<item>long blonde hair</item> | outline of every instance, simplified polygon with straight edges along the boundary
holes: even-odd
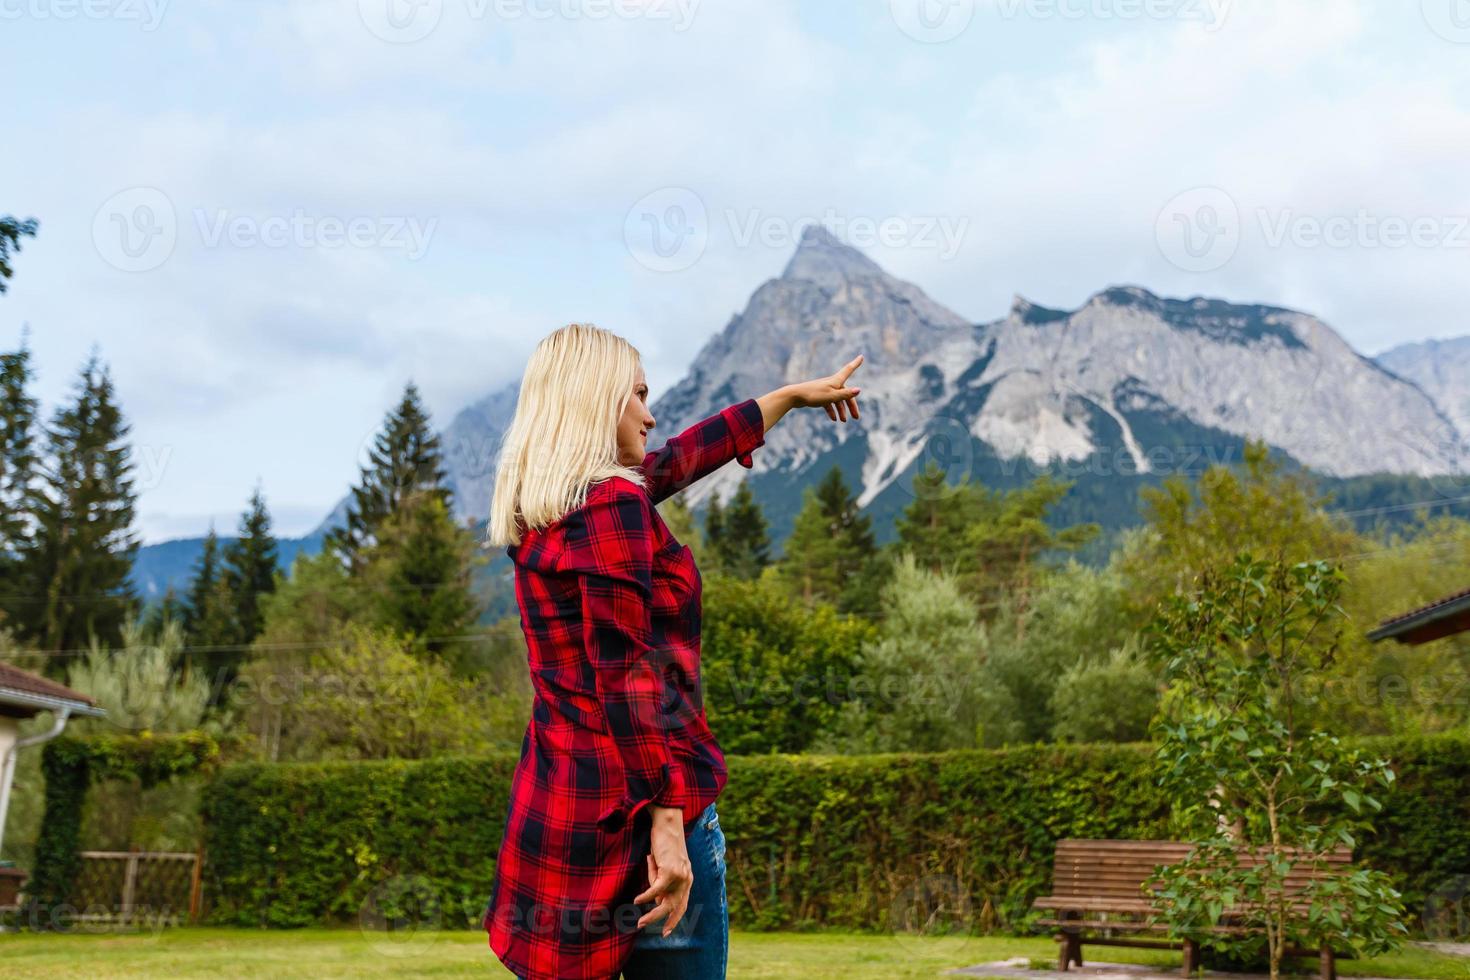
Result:
[[[590,485],[617,474],[643,486],[642,472],[619,463],[616,430],[642,363],[639,353],[625,338],[592,324],[571,323],[544,337],[529,359],[519,391],[515,415],[505,435],[499,456],[485,546],[499,548],[520,543],[524,530],[543,528],[584,503]]]

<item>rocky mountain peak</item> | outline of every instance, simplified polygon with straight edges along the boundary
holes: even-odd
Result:
[[[810,280],[825,288],[834,289],[856,279],[888,276],[881,267],[859,251],[841,241],[825,225],[813,224],[805,229],[797,249],[788,263],[781,278],[787,280]]]

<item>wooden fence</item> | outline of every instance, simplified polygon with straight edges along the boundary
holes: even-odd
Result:
[[[82,864],[69,903],[75,911],[75,918],[84,921],[104,921],[126,925],[142,922],[173,924],[198,921],[202,910],[202,878],[203,852],[201,848],[195,852],[81,851]]]

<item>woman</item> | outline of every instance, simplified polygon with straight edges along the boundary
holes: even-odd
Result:
[[[767,430],[793,408],[822,406],[833,421],[858,418],[857,389],[845,386],[861,355],[830,377],[795,384],[731,405],[647,453],[647,432],[655,426],[639,354],[625,339],[593,325],[571,324],[544,338],[528,363],[499,463],[489,526],[489,544],[506,548],[515,565],[515,586],[535,694],[512,785],[506,826],[484,922],[491,947],[506,967],[525,980],[560,978],[724,978],[727,951],[723,844],[714,804],[727,779],[724,758],[706,722],[699,681],[701,580],[689,549],[673,538],[654,505],[735,458],[747,469]]]

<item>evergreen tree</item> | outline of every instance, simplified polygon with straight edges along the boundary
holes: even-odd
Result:
[[[1012,598],[1024,606],[1030,593],[1039,587],[1047,561],[1059,552],[1076,550],[1094,537],[1099,530],[1096,524],[1083,524],[1054,529],[1046,521],[1046,513],[1072,488],[1070,483],[1057,481],[1045,473],[1024,487],[1003,491],[964,482],[952,486],[943,482],[943,472],[933,463],[913,480],[915,499],[896,520],[897,538],[891,551],[913,553],[919,565],[933,573],[954,574],[968,596],[977,602],[983,614]]]
[[[184,609],[183,623],[187,643],[192,643],[194,634],[209,613],[209,602],[215,591],[215,586],[220,577],[217,534],[211,524],[204,540],[199,559],[194,568]]]
[[[238,536],[227,544],[224,550],[224,571],[235,597],[235,614],[238,642],[244,644],[252,643],[263,627],[262,598],[276,590],[279,563],[276,540],[271,531],[271,521],[261,491],[258,487],[252,495],[249,510],[241,516]]]
[[[913,499],[895,520],[896,540],[890,549],[896,556],[903,552],[911,553],[919,566],[933,574],[955,574],[972,569],[972,557],[963,543],[965,530],[977,517],[976,495],[968,483],[950,484],[945,481],[945,470],[931,460],[923,471],[915,474],[911,486]]]
[[[190,588],[183,622],[187,648],[183,669],[206,671],[216,691],[232,678],[240,660],[240,630],[236,619],[237,595],[231,577],[223,566],[218,536],[211,524]]]
[[[876,551],[870,518],[861,513],[840,469],[833,466],[818,486],[805,489],[803,506],[795,521],[793,531],[786,544],[784,557],[779,566],[780,575],[808,606],[820,601],[833,605],[841,612],[875,612],[879,592],[877,576],[870,571],[876,567]]]
[[[724,509],[717,494],[711,494],[705,514],[703,540],[704,556],[712,571],[724,572],[722,564],[725,554],[725,522]]]
[[[31,379],[30,353],[23,333],[21,350],[0,355],[0,624],[24,617],[25,584],[20,562],[29,545],[34,523],[29,513],[40,461],[36,449],[37,400],[26,392]]]
[[[113,383],[94,350],[79,376],[75,403],[58,410],[46,432],[48,451],[31,504],[37,526],[22,559],[26,590],[36,600],[27,602],[20,618],[24,637],[43,649],[85,649],[94,638],[103,645],[119,645],[125,617],[138,606],[128,577],[138,545],[132,526],[135,503],[130,445],[124,440],[130,429],[114,399]]]
[[[12,253],[18,253],[21,249],[20,238],[25,237],[34,237],[38,228],[38,222],[33,218],[22,221],[10,216],[0,217],[0,296],[8,290],[7,281],[13,276],[13,269],[10,261]]]
[[[442,485],[447,473],[443,470],[440,439],[433,431],[415,385],[410,381],[399,404],[388,415],[370,453],[370,465],[362,468],[359,485],[354,488],[345,526],[331,529],[325,545],[353,571],[361,568],[363,552],[374,542],[380,525],[411,495],[425,491],[440,497],[449,510],[449,490]]]
[[[471,589],[474,565],[485,560],[467,530],[455,524],[442,495],[424,492],[404,500],[399,508],[379,525],[376,543],[364,553],[364,566],[360,578],[369,596],[373,624],[422,639],[424,648],[453,663],[482,608]]]
[[[1046,521],[1046,513],[1067,494],[1073,484],[1043,474],[1027,485],[1004,493],[976,487],[979,516],[966,530],[962,542],[973,558],[973,568],[966,589],[984,609],[1009,598],[1020,613],[1027,608],[1048,567],[1041,560],[1049,554],[1079,549],[1101,530],[1097,524],[1081,524],[1054,530]],[[1023,628],[1024,616],[1017,617],[1018,628]]]
[[[758,578],[763,568],[771,563],[766,520],[747,482],[741,482],[723,513],[723,532],[719,548],[720,556],[719,565],[725,573],[738,578],[749,580]]]
[[[179,629],[181,637],[183,623],[188,614],[188,604],[186,598],[180,595],[174,586],[170,585],[158,600],[149,604],[144,608],[139,625],[146,642],[156,644],[171,629]]]

